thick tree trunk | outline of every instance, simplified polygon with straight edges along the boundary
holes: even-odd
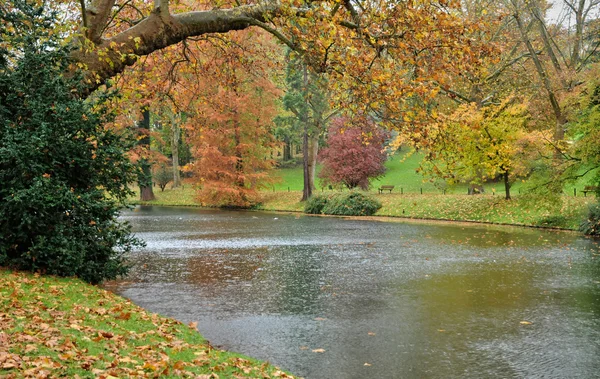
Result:
[[[307,201],[311,197],[314,186],[312,181],[311,172],[309,148],[309,122],[308,115],[304,115],[302,122],[304,126],[303,137],[303,172],[304,176],[303,195],[301,201]],[[307,108],[310,108],[308,96],[308,70],[306,64],[303,64],[303,74],[304,94],[305,100],[307,104]]]
[[[172,117],[171,130],[172,135],[171,136],[172,165],[173,173],[173,183],[172,187],[175,188],[179,187],[181,182],[179,168],[179,142],[181,133],[179,123],[174,116]]]
[[[145,157],[139,160],[140,172],[138,176],[138,183],[140,190],[140,201],[150,201],[155,200],[155,196],[153,192],[152,181],[153,181],[150,162]],[[150,112],[146,107],[143,111],[143,117],[138,124],[138,128],[140,129],[140,133],[145,136],[139,140],[139,146],[143,149],[150,150],[150,137],[149,133],[150,127]]]
[[[503,174],[503,175],[505,190],[505,198],[506,200],[510,200],[511,199],[510,190],[511,186],[509,180],[509,175],[508,171]]]
[[[319,136],[314,134],[308,138],[308,165],[309,181],[312,191],[316,190],[315,189],[315,184],[317,159],[318,155],[319,143]]]
[[[178,43],[188,38],[211,33],[225,33],[246,28],[267,22],[281,13],[281,5],[275,2],[262,2],[258,4],[237,6],[231,9],[217,9],[170,14],[167,1],[161,1],[152,13],[128,29],[109,38],[103,38],[102,34],[113,13],[114,0],[94,0],[85,11],[86,41],[80,41],[71,54],[74,61],[84,64],[88,72],[89,85],[85,92],[90,93],[116,74],[123,72],[126,67],[134,64],[139,56],[144,56],[153,52]],[[90,48],[86,44],[91,42],[95,48]]]
[[[304,123],[303,144],[303,172],[304,176],[303,195],[301,201],[305,201],[309,199],[312,195],[313,184],[311,180],[309,161],[309,146],[308,127],[307,122]]]

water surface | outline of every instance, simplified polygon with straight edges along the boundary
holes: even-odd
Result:
[[[187,322],[197,321],[199,330],[213,345],[263,359],[305,378],[600,378],[600,252],[596,241],[570,233],[521,228],[379,222],[253,212],[213,211],[184,208],[140,207],[121,216],[132,224],[137,235],[146,241],[148,246],[131,256],[135,266],[129,278],[110,288],[151,311]]]

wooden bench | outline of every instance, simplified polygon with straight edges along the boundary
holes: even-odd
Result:
[[[598,192],[598,186],[585,186],[583,191],[582,192],[584,193],[584,197],[586,197],[588,191],[589,192]]]
[[[378,189],[379,193],[382,194],[384,190],[385,191],[389,191],[389,193],[391,193],[395,186],[393,185],[383,185],[379,188]]]

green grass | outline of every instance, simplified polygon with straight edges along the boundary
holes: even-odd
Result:
[[[426,193],[439,194],[443,193],[442,188],[445,188],[448,194],[455,193],[460,194],[467,193],[467,185],[461,184],[453,186],[441,185],[436,186],[433,182],[416,171],[420,164],[423,157],[421,153],[408,154],[405,152],[400,152],[391,157],[385,164],[387,170],[384,176],[371,182],[371,192],[377,192],[377,188],[383,185],[395,185],[394,191],[406,193]],[[296,167],[276,170],[274,176],[278,181],[273,186],[276,191],[301,191],[303,187],[303,169],[301,165]],[[484,189],[489,192],[504,193],[504,183],[495,182],[484,185]],[[518,193],[522,183],[515,183],[512,189],[513,193]],[[321,189],[320,179],[317,179],[317,188]],[[317,174],[321,167],[317,166]]]
[[[507,224],[547,226],[577,229],[586,214],[589,205],[596,201],[593,193],[584,198],[581,191],[589,179],[583,178],[566,186],[562,195],[552,199],[533,198],[520,192],[524,186],[522,182],[515,183],[511,189],[513,200],[505,202],[503,183],[488,183],[484,185],[485,193],[481,195],[467,196],[467,185],[458,185],[446,188],[446,192],[416,172],[422,158],[421,154],[411,154],[399,153],[386,162],[387,172],[385,176],[372,182],[370,193],[378,198],[384,205],[376,214],[381,216],[485,222]],[[299,202],[303,185],[303,167],[298,167],[276,170],[275,175],[281,179],[273,188],[262,192],[263,198],[262,204],[257,208],[265,210],[302,212],[305,204]],[[167,189],[163,192],[155,189],[157,200],[145,204],[162,205],[199,206],[194,199],[193,186],[188,184],[182,189]],[[378,194],[376,189],[382,185],[395,185],[392,193]],[[317,183],[316,194],[332,192]],[[577,197],[573,197],[573,187],[578,190]]]
[[[0,268],[0,377],[96,377],[113,378],[136,377],[183,377],[212,378],[213,373],[221,377],[292,377],[271,365],[233,353],[213,349],[196,330],[194,325],[188,326],[174,320],[150,313],[126,300],[100,288],[86,284],[76,279],[59,278],[11,272]]]

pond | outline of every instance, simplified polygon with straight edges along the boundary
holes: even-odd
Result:
[[[509,377],[578,378],[598,377],[600,370],[600,251],[597,242],[574,233],[494,226],[385,222],[254,212],[214,211],[184,208],[139,207],[122,215],[148,245],[131,256],[135,265],[129,277],[111,286],[112,290],[151,311],[175,318],[185,323],[198,322],[198,329],[214,346],[263,359],[304,378],[505,378]]]

